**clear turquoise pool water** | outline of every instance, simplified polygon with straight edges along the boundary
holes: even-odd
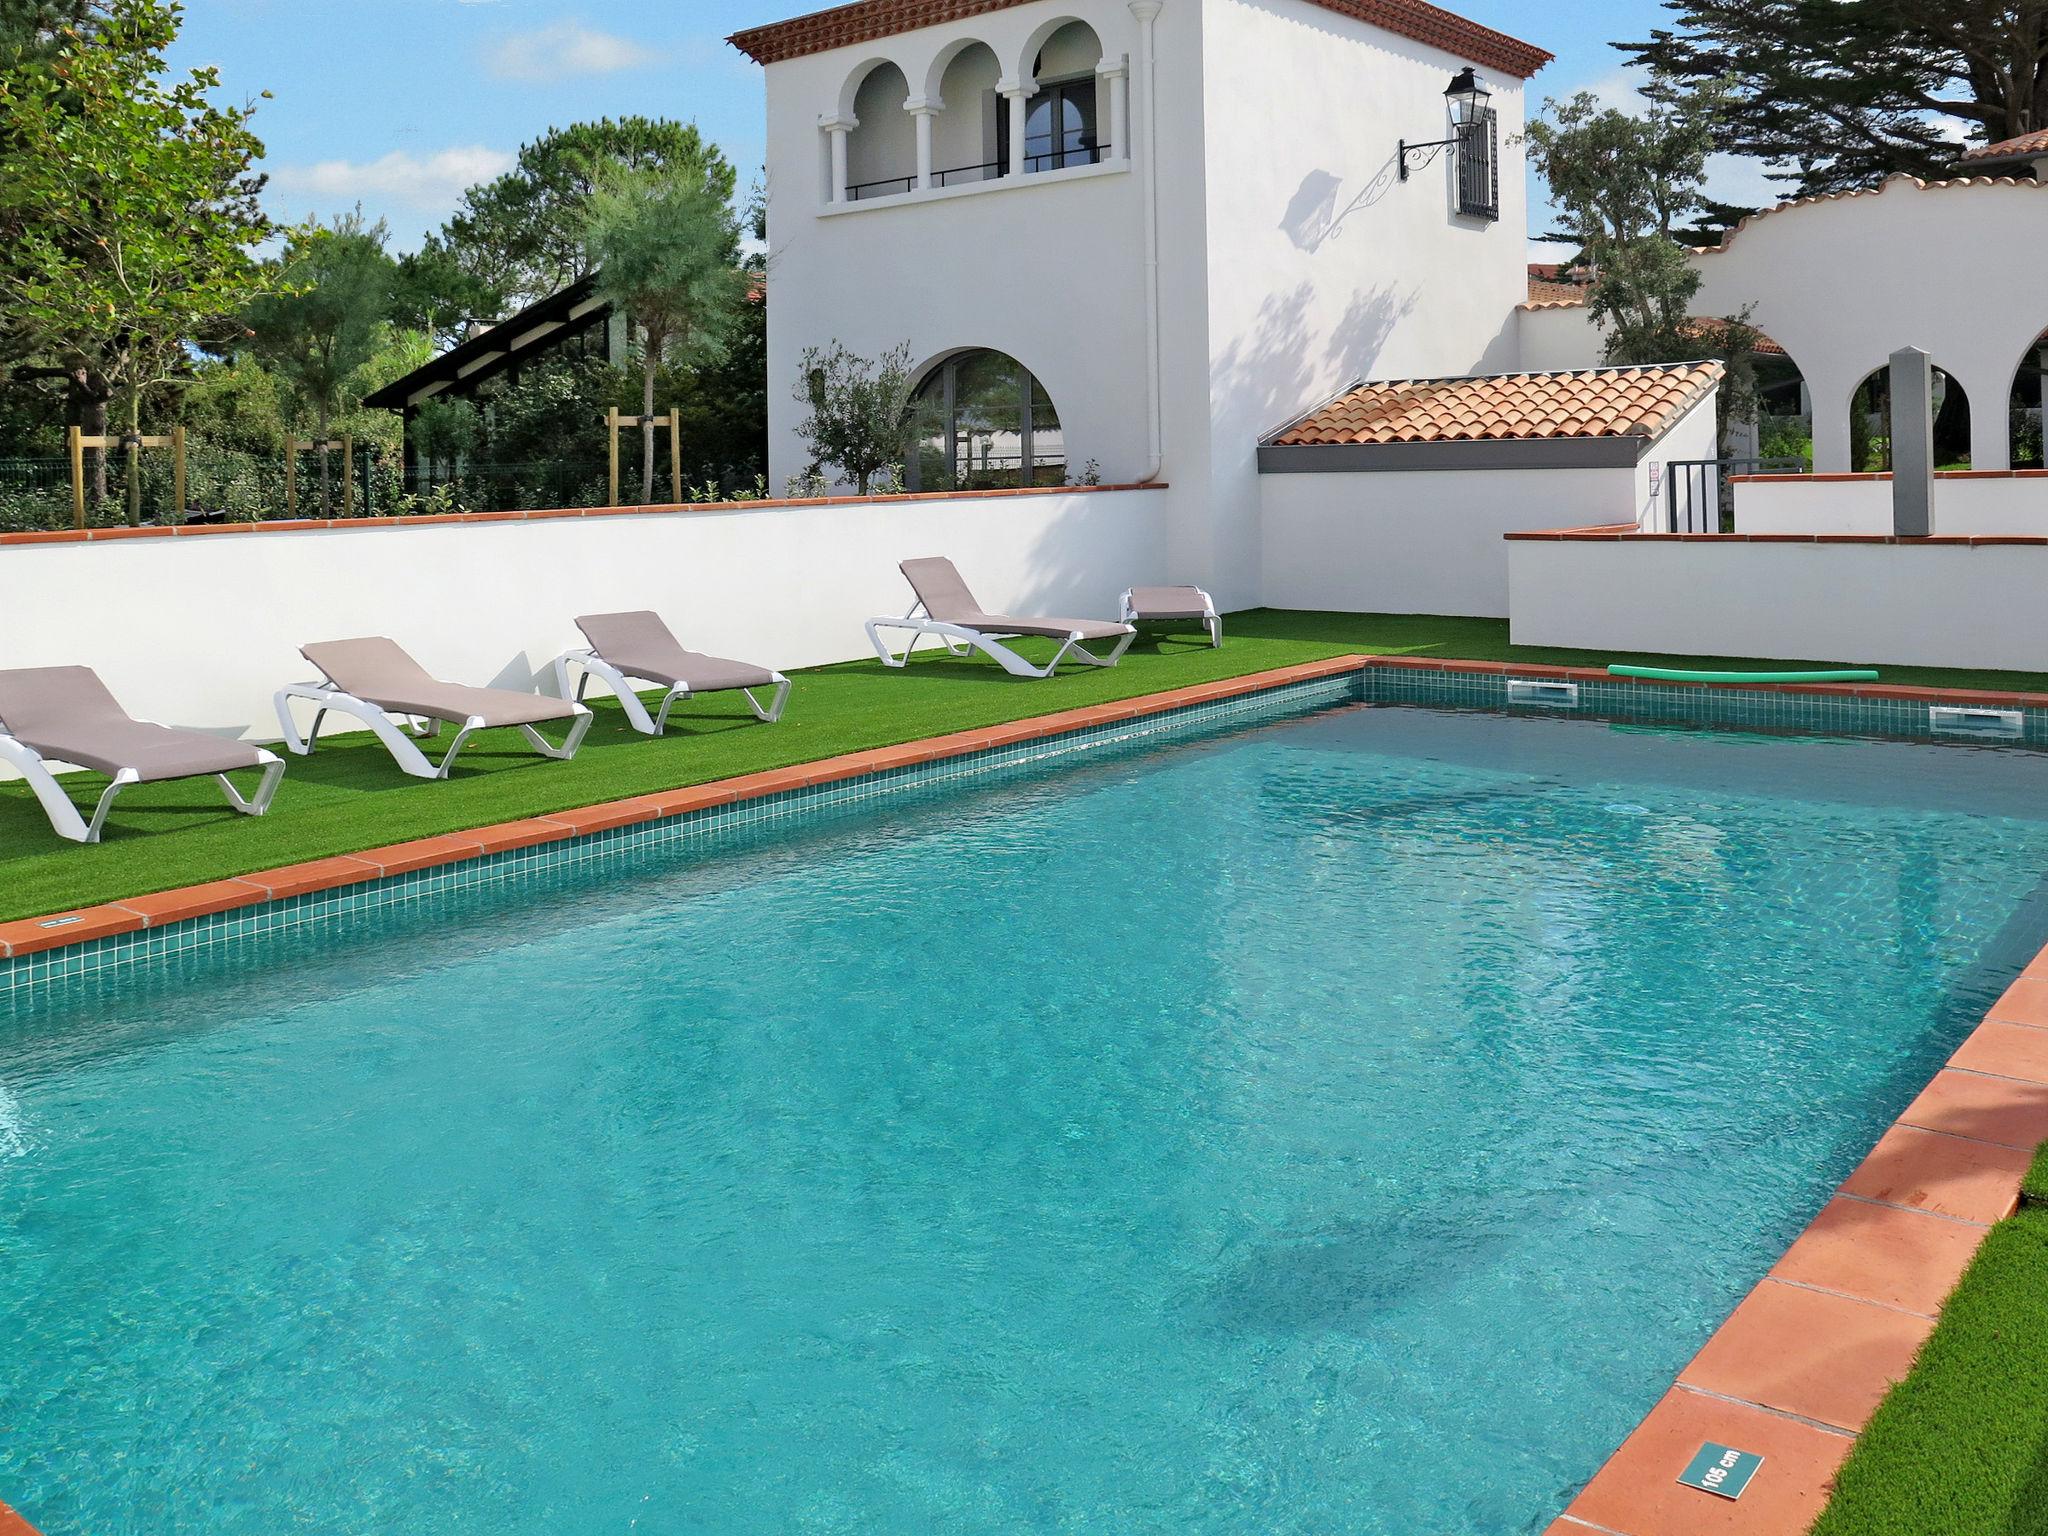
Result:
[[[313,941],[213,962],[180,982],[36,1007],[0,1030],[0,1493],[54,1535],[437,1532],[1486,1533],[1540,1531],[2048,933],[2048,762],[2021,752],[1614,729],[1591,723],[1393,708],[1345,710],[759,834],[750,845],[426,919],[397,913],[342,954]]]

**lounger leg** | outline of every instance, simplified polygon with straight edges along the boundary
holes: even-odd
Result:
[[[596,677],[614,693],[634,730],[644,735],[659,735],[662,727],[648,712],[630,678],[591,651],[569,652],[556,660],[557,695],[568,702],[581,703],[591,677]],[[571,663],[581,668],[583,674],[572,695],[569,686],[569,667]],[[667,700],[662,713],[665,720]]]
[[[562,746],[554,747],[530,724],[519,728],[537,752],[550,759],[567,761],[574,758],[594,720],[592,713],[579,705],[577,715]],[[451,750],[450,761],[454,758]],[[447,766],[444,762],[444,775]]]
[[[288,750],[297,755],[308,755],[314,750],[315,736],[301,737],[290,708],[292,699],[304,699],[316,706],[315,733],[328,711],[336,711],[350,715],[376,734],[402,770],[411,776],[430,779],[442,777],[444,772],[429,761],[399,722],[378,707],[334,688],[311,684],[294,684],[278,691],[274,701]],[[451,760],[463,742],[459,737],[444,763]]]
[[[285,762],[267,751],[260,754],[263,767],[263,776],[253,796],[244,798],[227,774],[215,775],[233,809],[242,814],[261,817],[268,811],[284,774]]]
[[[751,689],[741,689],[750,707],[758,719],[767,723],[777,723],[783,714],[792,685],[789,679],[778,672],[773,675],[776,690],[770,704],[764,709]]]
[[[1114,668],[1137,637],[1134,629],[1120,637],[1114,649],[1105,657],[1098,657],[1080,644],[1078,638],[1070,640],[1054,660],[1053,666],[1070,654],[1083,665]]]
[[[108,805],[117,789],[135,781],[132,772],[124,778],[118,777],[105,793],[90,827],[39,753],[11,737],[0,735],[0,760],[15,768],[28,784],[56,833],[67,840],[82,843],[96,842]]]

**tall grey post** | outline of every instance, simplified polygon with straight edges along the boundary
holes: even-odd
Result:
[[[1910,346],[1890,355],[1889,382],[1894,534],[1899,537],[1926,537],[1933,532],[1932,507],[1934,459],[1933,430],[1932,368],[1929,353]]]

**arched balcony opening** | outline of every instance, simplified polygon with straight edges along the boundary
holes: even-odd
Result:
[[[1864,473],[1887,472],[1892,468],[1890,406],[1890,364],[1872,370],[1853,392],[1849,407],[1850,471]],[[1944,470],[1969,469],[1971,462],[1970,404],[1962,385],[1938,365],[1932,369],[1934,467]]]
[[[930,367],[910,399],[911,440],[906,465],[906,486],[913,491],[967,490],[1063,484],[1067,473],[1066,448],[1057,410],[1041,383],[1016,359],[990,349],[969,349],[948,355]]]
[[[1004,104],[999,93],[1003,72],[997,54],[985,43],[964,39],[942,54],[933,67],[926,98],[935,111],[932,121],[932,184],[939,188],[994,179],[1002,174],[1003,163],[996,151],[998,121]]]
[[[870,67],[851,94],[851,123],[847,125],[845,202],[906,193],[917,186],[917,148],[914,122],[905,109],[911,91],[901,67],[886,60]]]
[[[2048,333],[2044,333],[2027,351],[2016,370],[2009,396],[2011,467],[2015,469],[2048,469],[2048,453],[2044,451],[2044,397],[2048,397]]]
[[[1125,152],[1124,146],[1114,143],[1113,122],[1119,126],[1127,114],[1122,108],[1124,81],[1120,72],[1109,76],[1110,93],[1102,90],[1102,47],[1098,34],[1084,21],[1063,20],[1046,23],[1033,36],[1020,62],[1009,110],[998,118],[997,158],[1011,174],[1032,174],[1096,164]],[[1113,92],[1117,100],[1107,103],[1102,97]]]

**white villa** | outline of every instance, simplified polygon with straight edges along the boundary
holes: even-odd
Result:
[[[807,468],[797,387],[804,351],[837,343],[870,358],[907,342],[916,368],[916,428],[905,488],[923,492],[1086,482],[1167,488],[1155,576],[1207,585],[1224,605],[1515,616],[1517,639],[1557,638],[1550,614],[1570,612],[1573,642],[1713,650],[1720,624],[1696,613],[1678,630],[1603,620],[1600,591],[1550,576],[1527,624],[1511,602],[1511,563],[1590,559],[1584,549],[1518,551],[1507,535],[1563,530],[1718,531],[1682,500],[1720,502],[1714,371],[1599,368],[1601,341],[1583,306],[1530,279],[1520,131],[1544,50],[1415,0],[863,0],[733,37],[765,70],[768,101],[770,456],[775,483]],[[1780,206],[1701,255],[1703,316],[1748,312],[1797,367],[1818,470],[1795,490],[1737,485],[1738,523],[1772,534],[1889,532],[1888,490],[1834,484],[1850,465],[1852,398],[1901,346],[1932,354],[1937,400],[1967,393],[1973,483],[1939,486],[1937,533],[2048,532],[2042,485],[1975,483],[2010,470],[2024,382],[2040,368],[2048,306],[2037,254],[2048,247],[2041,144],[2016,142],[1972,151],[1961,179]],[[1936,281],[1927,252],[1961,253]]]

